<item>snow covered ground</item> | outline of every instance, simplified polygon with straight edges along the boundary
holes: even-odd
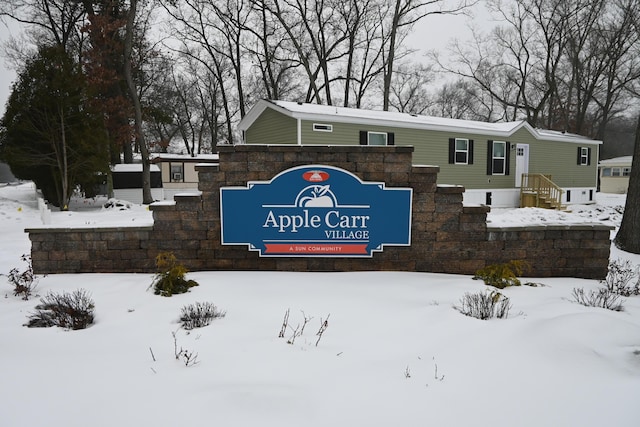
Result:
[[[465,293],[482,291],[485,285],[466,276],[419,273],[374,272],[360,273],[199,272],[187,275],[201,284],[189,293],[165,299],[148,290],[153,276],[144,274],[99,274],[51,275],[40,279],[37,294],[87,289],[96,303],[96,323],[86,330],[30,329],[23,326],[39,298],[23,301],[13,295],[6,277],[0,277],[0,424],[0,426],[161,426],[194,425],[246,426],[581,426],[640,426],[640,297],[626,297],[622,313],[582,306],[571,300],[572,288],[597,289],[598,281],[566,278],[532,279],[545,286],[509,288],[502,292],[512,300],[509,318],[484,321],[465,316],[453,308]],[[31,249],[24,228],[41,225],[32,185],[0,187],[0,273],[27,266],[19,258]],[[597,194],[597,205],[571,207],[571,214],[528,208],[490,212],[491,224],[602,222],[620,224],[624,196]],[[150,213],[141,205],[124,210],[100,209],[79,203],[74,213],[52,212],[51,226],[141,225],[151,223]],[[181,307],[196,302],[212,302],[228,314],[206,327],[189,332],[178,328]],[[293,344],[278,336],[286,309],[290,310],[289,325],[302,324],[304,316],[313,318]],[[197,353],[199,363],[189,368],[175,358],[173,331],[179,348]],[[638,266],[640,257],[612,249],[612,259],[629,259]],[[316,332],[329,314],[329,326],[316,347]]]

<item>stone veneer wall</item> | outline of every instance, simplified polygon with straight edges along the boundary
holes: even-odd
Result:
[[[239,145],[219,147],[220,165],[198,165],[200,195],[176,195],[173,202],[152,203],[154,225],[149,227],[71,229],[41,228],[27,230],[32,243],[32,260],[35,273],[122,272],[153,272],[155,256],[160,252],[171,251],[190,270],[360,271],[365,270],[392,270],[472,274],[486,265],[513,260],[527,260],[533,268],[526,274],[533,277],[564,276],[599,279],[606,276],[610,249],[610,227],[602,225],[544,226],[509,228],[487,227],[486,215],[490,208],[483,206],[462,206],[464,188],[457,186],[437,186],[438,166],[412,166],[412,147],[326,146],[285,146]],[[330,165],[350,171],[365,181],[382,181],[389,187],[413,187],[412,242],[410,247],[385,247],[384,252],[376,253],[370,258],[262,258],[245,246],[220,245],[220,204],[219,187],[224,186],[245,186],[248,181],[268,181],[280,172],[291,167],[310,164]]]

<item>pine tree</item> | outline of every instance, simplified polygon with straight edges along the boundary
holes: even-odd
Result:
[[[91,192],[99,179],[101,172],[105,173],[108,167],[108,153],[105,136],[95,114],[88,108],[84,79],[79,66],[61,47],[41,47],[35,57],[28,61],[13,87],[2,122],[2,133],[0,137],[0,158],[8,163],[17,178],[33,180],[49,202],[66,210],[73,191],[78,187]]]

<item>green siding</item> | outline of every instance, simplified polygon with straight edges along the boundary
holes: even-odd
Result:
[[[297,144],[297,120],[286,116],[268,107],[254,122],[251,127],[247,129],[244,136],[246,143],[257,144]]]
[[[487,158],[488,140],[504,141],[505,138],[492,136],[488,134],[436,131],[334,122],[328,120],[312,121],[301,120],[302,145],[359,145],[359,131],[393,132],[395,137],[395,145],[409,145],[414,146],[413,163],[417,165],[435,165],[441,167],[437,183],[463,185],[468,189],[495,189],[515,187],[516,149],[510,150],[510,175],[487,175]],[[518,143],[529,144],[529,173],[539,173],[551,175],[554,182],[562,187],[595,187],[597,183],[597,171],[598,144],[577,144],[568,142],[542,141],[535,138],[523,127],[505,140],[514,146]],[[275,144],[280,143],[296,143],[297,124],[295,119],[289,118],[268,108],[247,132],[247,143]],[[468,138],[474,141],[474,156],[472,165],[461,165],[449,164],[448,150],[449,138]],[[577,166],[577,150],[579,146],[591,146],[591,164],[587,166]],[[313,131],[313,123],[333,125],[333,132]]]

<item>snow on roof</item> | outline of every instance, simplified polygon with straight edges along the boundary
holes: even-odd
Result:
[[[632,164],[633,156],[621,156],[623,157],[618,157],[599,161],[599,166],[629,166]]]
[[[114,172],[142,172],[142,164],[138,163],[134,163],[132,164],[120,164],[112,165],[110,169]],[[159,172],[160,168],[156,165],[150,165],[150,170],[153,172]]]
[[[267,108],[271,108],[293,118],[307,120],[329,120],[333,122],[355,123],[419,129],[438,131],[451,131],[463,133],[478,133],[508,137],[524,126],[532,135],[538,139],[580,143],[601,144],[602,142],[577,135],[560,132],[534,129],[525,120],[495,123],[436,117],[388,111],[370,110],[277,100],[260,100],[238,124],[239,130],[246,130],[260,115]]]
[[[377,122],[395,122],[403,125],[410,124],[429,126],[458,127],[476,130],[481,129],[494,132],[510,132],[522,125],[523,121],[519,121],[502,123],[494,123],[443,118],[388,111],[370,110],[342,107],[283,101],[270,101],[273,103],[290,111],[303,114],[316,114],[346,118],[369,120],[374,120]]]
[[[158,153],[152,153],[152,162],[165,161],[178,160],[182,161],[195,162],[200,162],[204,163],[219,160],[219,156],[217,153],[213,154],[198,154],[194,156],[187,154]]]
[[[543,139],[564,140],[570,142],[572,141],[578,143],[582,142],[597,143],[602,143],[602,141],[593,140],[584,136],[567,132],[535,128],[535,130]]]

